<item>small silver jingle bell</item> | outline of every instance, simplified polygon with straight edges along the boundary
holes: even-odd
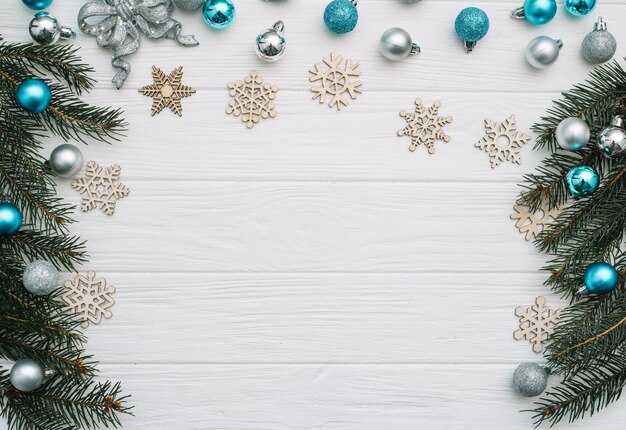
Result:
[[[47,45],[55,43],[60,39],[70,40],[76,37],[76,33],[70,28],[61,26],[56,18],[52,15],[45,11],[35,14],[30,22],[29,31],[31,37],[33,41],[41,45]]]
[[[283,21],[277,21],[272,28],[266,30],[256,38],[256,53],[263,61],[273,62],[279,60],[284,54],[286,47],[286,42],[283,35],[284,27]]]

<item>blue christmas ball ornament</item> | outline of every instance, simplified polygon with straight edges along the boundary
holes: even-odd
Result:
[[[0,203],[0,237],[6,236],[10,236],[16,234],[20,228],[22,224],[22,215],[18,208],[10,202],[5,201]]]
[[[203,6],[202,12],[205,22],[211,27],[217,29],[222,29],[227,27],[231,24],[235,17],[235,6],[231,0],[207,0]]]
[[[567,11],[571,14],[575,16],[584,16],[589,14],[595,7],[597,3],[597,0],[565,0],[564,5]]]
[[[584,276],[584,281],[585,287],[590,293],[599,295],[609,293],[617,286],[619,278],[617,270],[610,264],[603,262],[597,262],[590,265],[586,270]]]
[[[547,23],[553,19],[557,11],[557,5],[556,0],[525,0],[523,7],[518,8],[513,11],[511,15],[515,18],[524,19],[535,25],[542,25]]]
[[[53,0],[22,0],[23,4],[30,8],[34,10],[42,10],[47,8],[52,4]]]
[[[16,91],[16,98],[19,105],[25,110],[31,113],[40,113],[47,109],[51,102],[52,97],[51,92],[47,84],[43,80],[37,79],[26,79],[18,87]]]
[[[455,22],[455,29],[458,35],[464,42],[466,50],[468,53],[472,51],[478,41],[485,37],[489,29],[489,19],[486,13],[481,9],[474,7],[469,7],[462,10],[458,15]]]
[[[356,1],[346,0],[334,0],[325,7],[323,18],[328,29],[332,32],[338,34],[344,34],[350,32],[356,27],[358,20],[358,12],[356,8]]]
[[[598,188],[600,181],[600,177],[596,170],[589,166],[585,165],[579,165],[570,169],[566,177],[566,184],[571,195],[576,198],[586,197],[592,195]]]

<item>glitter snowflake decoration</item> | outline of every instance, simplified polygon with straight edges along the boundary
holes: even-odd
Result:
[[[112,317],[112,312],[108,309],[115,304],[111,296],[115,291],[115,287],[108,285],[105,279],[101,278],[96,278],[96,273],[90,270],[87,275],[77,274],[73,281],[69,280],[64,283],[67,291],[62,294],[62,298],[67,304],[67,311],[74,314],[76,321],[81,321],[81,327],[87,328],[90,323],[99,324],[103,317],[108,319]]]
[[[554,327],[560,318],[561,310],[553,310],[545,306],[547,300],[543,297],[537,297],[534,305],[528,308],[520,307],[515,308],[515,313],[519,318],[519,329],[514,332],[514,338],[517,340],[527,339],[533,346],[533,351],[539,354],[543,349],[543,345],[547,340],[548,336],[553,333]]]
[[[451,123],[453,119],[451,116],[441,117],[438,115],[441,105],[441,101],[435,101],[430,108],[426,109],[418,97],[415,101],[415,112],[408,112],[404,110],[400,111],[400,116],[406,120],[407,126],[397,132],[398,136],[409,136],[412,138],[409,150],[413,153],[417,148],[421,144],[425,145],[429,154],[434,154],[436,151],[434,146],[435,140],[440,140],[448,143],[451,137],[444,133],[443,128],[445,125]]]
[[[559,215],[561,211],[559,208],[550,208],[547,201],[542,203],[539,209],[535,212],[529,212],[529,208],[526,206],[516,204],[514,207],[515,213],[511,214],[511,219],[516,220],[516,224],[515,225],[521,233],[525,233],[525,239],[528,241],[538,236],[540,232],[548,228],[549,224],[555,220]]]
[[[181,99],[190,96],[196,92],[193,88],[181,84],[183,73],[183,67],[176,68],[173,72],[166,76],[162,70],[153,65],[152,72],[154,83],[140,88],[138,91],[146,96],[153,98],[151,114],[153,116],[159,113],[164,109],[168,107],[178,116],[182,116],[182,108]]]
[[[264,83],[262,78],[254,70],[242,81],[228,82],[229,94],[232,98],[228,103],[225,113],[237,116],[242,116],[242,120],[248,128],[251,128],[260,121],[261,118],[265,119],[269,117],[273,118],[277,116],[275,109],[274,99],[278,90],[277,86]]]
[[[324,58],[322,63],[315,64],[314,68],[309,71],[312,76],[308,77],[311,82],[320,81],[318,86],[311,87],[311,90],[314,94],[313,99],[319,98],[320,105],[325,103],[326,95],[331,95],[332,97],[329,103],[329,107],[336,107],[339,111],[343,105],[348,106],[348,99],[343,97],[346,92],[354,101],[358,93],[362,93],[361,88],[362,82],[354,79],[354,77],[360,76],[359,63],[352,63],[352,60],[348,59],[343,67],[340,65],[342,61],[342,56],[331,53],[329,56]]]
[[[521,156],[520,152],[521,146],[525,144],[530,140],[530,136],[517,130],[516,118],[513,114],[501,124],[489,119],[485,119],[485,123],[486,135],[474,146],[488,153],[492,169],[505,160],[511,161],[512,163],[521,164]]]
[[[121,168],[118,164],[103,169],[99,164],[91,160],[88,164],[85,177],[77,179],[72,182],[72,187],[83,195],[81,210],[84,212],[90,211],[98,206],[108,215],[113,215],[115,210],[116,200],[120,199],[128,195],[130,190],[119,181]]]

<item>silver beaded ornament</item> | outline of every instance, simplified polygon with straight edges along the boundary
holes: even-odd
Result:
[[[615,55],[617,48],[617,42],[615,38],[607,29],[607,24],[603,20],[600,16],[594,26],[594,30],[586,35],[581,45],[583,57],[589,62],[595,64],[603,63],[609,61]]]
[[[523,363],[517,367],[513,375],[513,387],[518,393],[525,397],[534,397],[540,395],[546,389],[548,381],[548,370],[537,363]]]
[[[597,146],[604,156],[610,159],[626,155],[626,131],[624,128],[624,120],[620,117],[616,117],[612,120],[611,125],[603,129],[598,136],[597,142]]]
[[[555,136],[557,142],[560,147],[565,150],[574,151],[580,150],[582,148],[589,142],[591,134],[589,127],[585,121],[576,117],[569,117],[560,122],[556,129]]]
[[[559,39],[555,39],[545,36],[538,36],[530,41],[526,49],[526,59],[530,65],[536,68],[544,68],[553,64],[559,57],[560,50],[563,46],[563,42]]]
[[[59,275],[54,265],[47,261],[41,260],[35,260],[27,265],[23,273],[22,280],[24,286],[26,290],[35,295],[40,296],[48,295],[49,294],[59,287]]]
[[[59,177],[66,178],[73,177],[81,171],[83,164],[83,155],[79,148],[71,144],[61,144],[54,149],[51,153],[49,163],[51,170],[55,172]]]
[[[256,38],[256,52],[259,57],[265,61],[272,62],[279,60],[284,54],[286,46],[286,42],[283,35],[284,27],[283,21],[277,21],[272,28],[266,30]]]
[[[11,369],[10,376],[10,381],[14,388],[23,392],[30,392],[35,390],[43,384],[45,376],[45,370],[39,363],[31,359],[21,359],[16,362]]]
[[[54,16],[45,11],[43,12],[37,12],[31,20],[29,26],[29,32],[33,41],[41,45],[47,45],[55,43],[60,39],[68,40],[77,37],[74,31],[67,27],[62,27]]]
[[[416,44],[412,42],[412,39],[408,32],[400,28],[390,28],[383,33],[379,42],[379,48],[384,57],[392,61],[399,61],[407,57],[412,54],[416,54],[421,52],[421,48]]]
[[[175,6],[183,10],[188,11],[190,12],[195,11],[201,8],[205,1],[206,0],[172,0]]]

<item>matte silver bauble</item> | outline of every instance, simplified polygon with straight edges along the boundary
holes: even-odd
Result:
[[[560,122],[556,130],[555,137],[558,144],[562,149],[572,151],[577,151],[584,147],[589,142],[591,134],[589,127],[585,121],[576,117],[569,117]]]
[[[534,397],[540,395],[546,389],[548,381],[548,373],[546,369],[540,365],[535,363],[523,363],[516,368],[513,377],[513,386],[516,391],[523,396],[528,397]]]
[[[50,167],[59,177],[66,178],[72,177],[79,173],[83,165],[83,155],[79,148],[71,144],[61,144],[52,151],[49,162]]]
[[[37,389],[42,385],[45,377],[45,372],[43,367],[37,362],[31,359],[21,359],[14,364],[10,373],[10,381],[14,388],[23,392],[29,392]]]
[[[30,22],[29,31],[30,35],[33,41],[41,45],[48,45],[56,42],[60,39],[72,39],[76,37],[76,34],[69,28],[61,26],[56,18],[47,12],[36,13]]]
[[[392,61],[399,61],[409,56],[409,55],[419,53],[421,50],[419,46],[411,41],[412,39],[408,32],[400,28],[390,28],[382,34],[379,44],[380,51],[386,58]]]
[[[600,16],[594,26],[594,30],[586,35],[581,45],[583,57],[589,62],[595,64],[603,63],[609,61],[614,55],[617,49],[617,42],[615,38],[607,29],[607,24],[603,20]]]
[[[549,66],[555,62],[558,59],[560,51],[563,45],[562,41],[558,39],[553,39],[546,36],[538,36],[530,41],[526,49],[526,59],[530,65],[536,68],[544,68]]]
[[[172,0],[173,4],[177,7],[183,10],[188,11],[190,12],[195,11],[201,8],[205,1],[206,0]]]
[[[27,265],[23,273],[22,279],[24,287],[31,293],[38,296],[48,295],[49,294],[59,287],[59,274],[54,265],[47,261],[43,260],[35,260]]]
[[[626,131],[624,128],[624,120],[620,117],[616,117],[612,120],[611,125],[603,129],[598,136],[597,142],[597,146],[604,156],[608,158],[616,158],[620,156],[626,155]]]
[[[283,35],[284,27],[284,23],[281,21],[277,21],[272,28],[266,30],[256,38],[256,52],[259,57],[265,61],[271,62],[276,61],[283,56],[286,48],[286,42]]]

